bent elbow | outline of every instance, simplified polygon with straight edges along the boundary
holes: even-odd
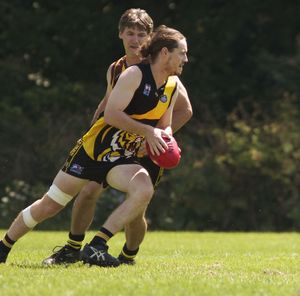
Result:
[[[107,124],[112,125],[111,120],[112,116],[110,114],[106,109],[104,112],[104,120]]]
[[[112,126],[119,128],[120,128],[120,118],[119,120],[120,115],[119,113],[113,110],[107,109],[105,109],[104,114],[104,122],[109,125]]]
[[[188,121],[192,118],[193,114],[193,112],[192,107],[191,107],[187,109],[187,121]]]

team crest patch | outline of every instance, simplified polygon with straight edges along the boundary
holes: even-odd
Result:
[[[145,84],[143,92],[144,95],[149,96],[151,89],[151,85],[149,84]]]
[[[163,96],[160,96],[159,100],[164,103],[168,102],[167,101],[167,96],[165,95],[161,95]]]
[[[78,175],[81,175],[84,168],[84,167],[81,166],[77,164],[72,164],[72,166],[70,168],[70,172],[72,172]]]

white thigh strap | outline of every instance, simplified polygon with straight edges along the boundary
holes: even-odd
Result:
[[[38,222],[34,220],[34,219],[31,214],[30,208],[32,207],[30,206],[29,206],[22,211],[23,220],[25,224],[27,227],[32,229],[33,228],[38,224]]]
[[[72,200],[73,196],[67,194],[62,191],[54,184],[52,184],[47,193],[48,196],[52,199],[59,204],[63,206],[66,206],[67,203]]]

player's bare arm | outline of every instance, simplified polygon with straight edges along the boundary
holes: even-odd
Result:
[[[163,141],[162,135],[167,135],[165,131],[158,128],[154,128],[149,125],[143,124],[131,118],[123,111],[129,104],[133,97],[134,93],[139,86],[142,78],[142,74],[139,68],[135,66],[132,66],[124,71],[119,78],[117,83],[112,91],[110,95],[105,109],[104,116],[105,121],[109,124],[116,127],[126,131],[140,135],[145,137],[149,145],[152,152],[159,155],[159,151],[164,152],[168,147],[164,140]]]
[[[178,77],[177,78],[178,92],[178,96],[173,109],[172,122],[172,128],[174,133],[176,132],[190,120],[193,114],[192,106],[190,102],[188,94],[186,89]]]
[[[173,133],[172,126],[174,107],[178,98],[179,91],[177,85],[177,88],[173,96],[172,101],[169,107],[157,124],[157,127],[162,129],[166,131],[167,134],[172,135]]]
[[[178,94],[176,99],[174,103],[172,115],[172,123],[170,129],[165,129],[166,132],[171,135],[176,132],[190,120],[193,114],[192,108],[186,88],[184,86],[178,77],[177,78],[177,92]],[[139,150],[139,153],[140,157],[144,156],[146,153],[145,143],[143,143],[143,144]]]
[[[100,102],[93,116],[93,118],[91,124],[94,124],[97,119],[98,119],[100,114],[103,112],[104,112],[105,106],[106,108],[107,101],[112,89],[111,88],[110,82],[111,78],[111,69],[113,65],[113,62],[109,67],[106,74],[106,79],[107,83],[106,92],[104,96]]]

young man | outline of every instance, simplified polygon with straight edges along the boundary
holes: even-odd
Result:
[[[117,80],[120,75],[128,66],[141,62],[140,48],[152,32],[153,26],[152,20],[145,10],[137,9],[128,9],[121,17],[119,23],[119,36],[123,43],[125,54],[124,56],[110,65],[107,72],[107,90],[105,96],[99,105],[94,115],[92,123],[96,121],[101,113],[103,112],[109,95]],[[73,263],[80,260],[80,251],[85,234],[93,219],[95,210],[96,202],[100,195],[103,189],[102,185],[95,182],[90,182],[81,190],[74,202],[72,211],[71,228],[66,245],[56,251],[49,257],[44,260],[43,264],[48,265]],[[126,241],[118,258],[122,263],[129,264],[135,264],[134,258],[144,237],[147,228],[147,224],[145,218],[140,218],[134,223],[125,226]],[[178,84],[179,92],[178,97],[174,106],[172,128],[174,133],[185,124],[192,116],[192,108],[186,91],[180,80]],[[155,186],[157,185],[163,171],[151,161],[149,157],[145,156],[140,159],[141,164],[147,169]]]
[[[141,61],[140,50],[141,46],[149,37],[153,30],[153,21],[146,11],[141,9],[132,8],[125,11],[120,18],[118,26],[119,32],[119,37],[123,42],[123,46],[125,51],[125,55],[110,65],[107,71],[106,80],[107,78],[107,87],[105,95],[98,107],[93,117],[92,124],[96,121],[104,110],[107,100],[112,89],[116,83],[121,73],[128,67]],[[96,202],[104,189],[101,184],[91,181],[79,193],[74,202],[72,210],[71,227],[69,234],[69,238],[65,246],[58,250],[52,255],[44,260],[43,264],[47,265],[72,263],[80,260],[80,250],[85,236],[85,232],[89,227],[93,220],[96,204]],[[126,231],[128,244],[124,245],[124,249],[135,250],[138,242],[132,241],[130,233],[133,232],[137,234],[145,230],[140,230],[136,227],[131,231],[132,227],[128,226]],[[132,260],[126,260],[124,256],[120,255],[120,257],[126,263],[132,263]],[[154,168],[153,176],[158,173],[156,168]],[[140,228],[145,228],[142,224]]]
[[[0,262],[5,262],[9,252],[15,241],[27,233],[37,224],[57,213],[91,180],[101,184],[106,182],[112,187],[127,193],[127,198],[108,218],[99,232],[89,244],[83,249],[83,261],[92,264],[103,266],[118,266],[120,263],[118,259],[111,256],[107,251],[106,241],[116,233],[128,225],[144,218],[144,214],[153,194],[153,186],[148,171],[141,166],[136,158],[137,152],[143,140],[148,142],[151,152],[158,154],[168,147],[162,137],[171,133],[172,112],[178,93],[177,86],[178,78],[169,76],[181,74],[182,68],[187,59],[187,45],[184,37],[179,31],[161,26],[155,34],[148,46],[142,53],[150,56],[150,64],[141,65],[131,67],[124,71],[111,93],[106,107],[104,116],[101,116],[71,151],[68,159],[55,178],[49,190],[44,196],[22,211],[17,217],[0,243]]]
[[[153,185],[148,172],[142,166],[134,164],[134,158],[141,144],[142,135],[148,143],[152,153],[158,154],[166,149],[165,143],[162,137],[170,135],[172,131],[171,127],[173,110],[178,94],[177,84],[178,79],[176,75],[180,75],[184,65],[187,61],[187,45],[185,37],[177,30],[161,26],[157,30],[150,41],[141,51],[144,57],[149,57],[149,63],[141,64],[130,67],[122,73],[115,87],[112,91],[105,109],[103,120],[99,119],[95,124],[103,127],[100,132],[91,130],[86,139],[86,148],[111,131],[109,126],[117,127],[118,131],[113,131],[111,139],[114,147],[127,147],[121,152],[128,156],[133,152],[129,158],[131,163],[113,166],[106,175],[106,180],[111,187],[127,193],[127,198],[109,217],[89,244],[85,246],[82,252],[82,262],[100,266],[116,266],[117,264],[108,253],[107,241],[116,233],[130,223],[136,223],[136,219],[143,220],[147,208],[153,194]],[[118,161],[121,154],[112,149],[97,153],[91,148],[90,153],[99,159],[109,159],[113,162]]]

